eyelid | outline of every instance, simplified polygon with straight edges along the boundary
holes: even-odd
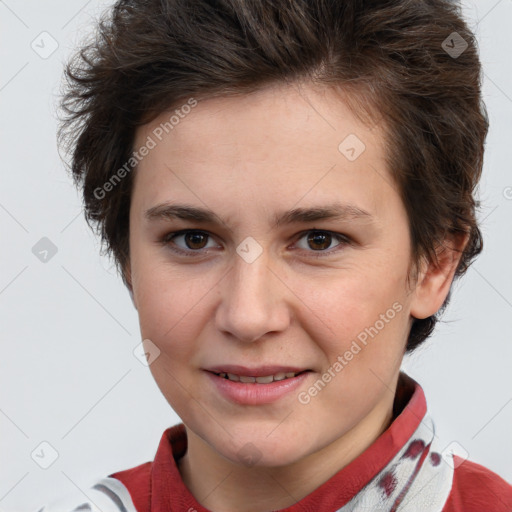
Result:
[[[353,242],[348,236],[341,233],[323,229],[316,228],[312,228],[302,231],[294,236],[294,245],[307,234],[314,232],[318,232],[331,235],[333,238],[338,239],[339,243],[336,247],[337,248],[320,251],[307,250],[303,249],[299,249],[297,250],[302,251],[313,257],[320,257],[329,256],[340,251],[346,246],[352,244]],[[166,234],[161,238],[160,243],[165,246],[169,247],[170,250],[176,253],[187,256],[197,257],[209,253],[207,252],[213,248],[206,248],[195,250],[182,248],[177,246],[171,248],[171,243],[174,238],[191,233],[199,233],[207,235],[210,238],[215,238],[214,235],[205,230],[197,229],[184,229],[175,232],[171,232]]]

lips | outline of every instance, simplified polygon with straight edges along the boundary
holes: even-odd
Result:
[[[292,400],[295,392],[308,380],[312,370],[297,367],[271,366],[252,368],[230,365],[223,365],[203,370],[214,390],[225,399],[232,403],[239,405],[249,405],[253,406],[271,404],[283,399]]]

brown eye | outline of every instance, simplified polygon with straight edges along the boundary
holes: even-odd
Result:
[[[323,250],[328,249],[332,241],[332,237],[330,233],[316,231],[310,233],[307,240],[310,248],[314,250]]]
[[[184,233],[184,240],[188,249],[203,249],[208,239],[208,235],[206,233],[194,232]]]
[[[179,254],[192,255],[206,254],[208,250],[216,247],[210,235],[206,232],[190,230],[183,230],[185,231],[170,233],[164,236],[161,242],[175,252]]]
[[[351,244],[351,239],[344,235],[339,233],[320,230],[311,230],[304,233],[296,244],[302,252],[309,253],[309,256],[317,257],[326,256],[331,256],[342,250]]]

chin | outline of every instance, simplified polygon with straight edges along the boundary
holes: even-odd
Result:
[[[288,435],[287,438],[275,438],[270,440],[266,432],[260,436],[250,435],[236,438],[235,446],[219,447],[214,447],[215,450],[233,463],[245,467],[274,467],[287,466],[292,464],[304,457],[309,453],[305,444],[298,439]]]

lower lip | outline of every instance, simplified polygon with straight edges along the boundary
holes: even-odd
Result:
[[[236,382],[219,376],[211,372],[206,372],[209,378],[221,395],[232,402],[243,405],[259,405],[273,403],[296,390],[307,379],[311,372],[305,372],[294,377],[266,384]]]

